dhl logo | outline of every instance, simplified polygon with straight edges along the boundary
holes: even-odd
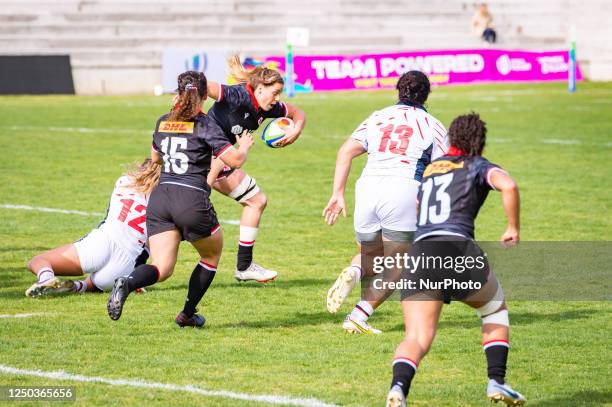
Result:
[[[159,132],[176,133],[193,133],[194,122],[182,122],[162,121],[159,126]]]
[[[444,160],[434,162],[427,167],[425,171],[423,176],[425,177],[429,176],[433,174],[444,174],[454,170],[464,168],[464,160],[459,163],[455,163],[451,161]]]

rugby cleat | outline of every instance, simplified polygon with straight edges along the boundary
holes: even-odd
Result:
[[[195,314],[191,317],[187,316],[188,315],[181,311],[175,319],[176,324],[181,328],[186,327],[202,328],[205,323],[205,318],[199,314]]]
[[[72,290],[75,284],[72,280],[61,281],[56,277],[54,277],[41,283],[35,283],[26,290],[25,295],[32,298],[41,296],[46,295],[61,294],[69,292]]]
[[[406,401],[401,387],[396,384],[390,390],[387,396],[386,407],[406,407]]]
[[[345,319],[342,325],[343,329],[347,332],[353,334],[353,333],[358,334],[373,334],[377,335],[382,333],[382,331],[378,329],[374,328],[365,321],[353,319],[349,314]]]
[[[357,283],[357,274],[355,270],[351,265],[342,271],[332,286],[328,291],[327,296],[327,310],[331,313],[336,313],[349,295]]]
[[[524,405],[526,401],[525,397],[521,394],[512,389],[508,384],[500,384],[491,378],[488,383],[487,390],[487,396],[491,401],[496,403],[501,401],[508,405],[514,406],[515,405]]]
[[[267,282],[272,281],[277,277],[278,273],[275,271],[267,269],[253,262],[252,262],[246,270],[242,271],[236,270],[234,276],[236,280],[240,282],[249,281],[254,281],[266,283]]]
[[[107,310],[109,317],[113,320],[118,320],[121,316],[123,307],[126,300],[129,295],[127,284],[127,278],[121,277],[116,279],[111,292],[109,299],[107,303]]]

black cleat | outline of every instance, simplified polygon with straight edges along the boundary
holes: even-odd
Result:
[[[129,294],[127,283],[127,278],[121,277],[116,279],[110,295],[109,299],[107,303],[107,309],[109,317],[113,320],[118,320],[121,316],[123,307],[126,300]]]
[[[205,318],[199,314],[195,314],[191,317],[188,317],[184,312],[180,312],[177,316],[175,320],[176,324],[181,327],[189,327],[202,328],[205,323]]]

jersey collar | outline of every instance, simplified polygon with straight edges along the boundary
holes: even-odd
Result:
[[[252,87],[248,84],[247,83],[246,88],[250,96],[254,106],[256,110],[260,111],[260,107],[258,102],[254,94]]]
[[[403,105],[413,107],[420,109],[421,109],[426,112],[427,112],[426,108],[422,105],[417,104],[408,102],[400,101],[396,104],[401,105]]]
[[[448,156],[468,156],[468,154],[462,150],[454,146],[450,146],[450,147],[447,153],[445,154]]]

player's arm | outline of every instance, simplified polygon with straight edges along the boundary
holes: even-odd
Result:
[[[207,80],[207,96],[215,100],[219,100],[222,91],[221,86],[218,82]]]
[[[287,115],[286,116],[293,120],[294,124],[293,129],[288,130],[285,137],[279,141],[278,146],[284,147],[293,143],[298,139],[305,126],[306,120],[306,116],[304,111],[293,105],[289,103],[285,103],[287,111]]]
[[[162,154],[158,151],[152,146],[151,151],[151,160],[155,163],[159,165],[163,164],[163,159]]]
[[[519,242],[520,238],[520,196],[518,186],[514,180],[503,170],[494,168],[490,170],[488,177],[490,185],[501,192],[504,210],[508,221],[508,226],[501,238],[502,243],[511,245]]]
[[[240,168],[247,160],[248,153],[254,142],[252,134],[245,130],[242,135],[236,137],[239,146],[237,149],[235,146],[229,145],[221,152],[217,156],[224,164],[232,168]]]
[[[215,157],[212,161],[211,164],[211,168],[209,173],[207,177],[207,182],[211,187],[216,181],[216,180],[223,169],[225,165],[223,161],[220,159]]]
[[[344,196],[347,180],[350,172],[352,161],[354,158],[366,152],[365,148],[361,142],[350,137],[340,148],[337,154],[337,158],[335,170],[333,190],[332,195],[327,205],[323,211],[323,215],[327,224],[331,225],[335,224],[340,213],[346,218],[346,205]]]

